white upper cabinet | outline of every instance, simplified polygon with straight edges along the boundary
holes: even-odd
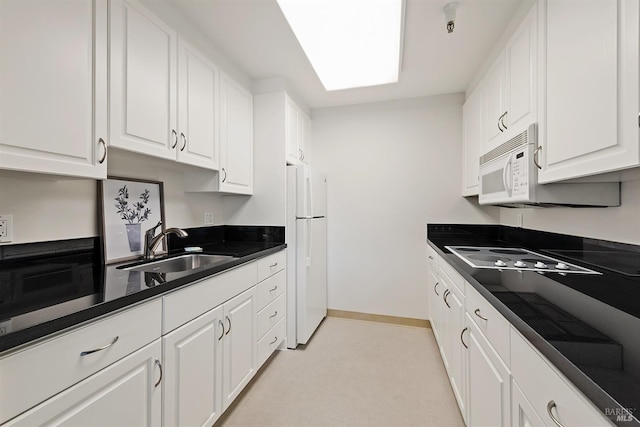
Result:
[[[137,2],[130,0],[111,0],[110,16],[110,146],[168,159],[175,159],[176,155],[174,150],[178,145],[178,136],[176,123],[177,93],[177,35],[175,31]]]
[[[189,164],[217,170],[219,166],[219,102],[219,68],[180,37],[178,45],[179,53],[178,71],[179,83],[178,89],[179,111],[178,129],[179,133],[179,140],[177,148],[177,160]]]
[[[220,81],[221,99],[221,154],[219,180],[219,192],[251,195],[253,192],[253,95],[224,73],[221,73]]]
[[[541,96],[545,99],[539,132],[540,158],[539,181],[550,182],[586,176],[637,166],[640,162],[638,131],[638,114],[639,110],[638,79],[639,8],[636,0],[581,0],[578,9],[574,0],[540,0],[538,6],[540,18],[541,74]]]
[[[505,47],[483,81],[486,92],[485,101],[485,142],[481,154],[486,153],[524,130],[536,120],[537,102],[537,9],[533,7],[509,40]]]
[[[285,113],[286,131],[285,135],[286,143],[286,163],[294,165],[305,164],[310,165],[310,146],[311,148],[310,133],[311,121],[309,117],[289,96],[285,94]]]
[[[111,7],[110,27],[111,31],[110,73],[111,89],[110,146],[214,170],[219,168],[219,68],[192,46],[160,19],[134,0],[114,0]]]
[[[0,169],[5,169],[102,179],[106,178],[107,120],[107,0],[70,0],[66,2],[1,0],[0,8]]]
[[[462,151],[463,155],[462,180],[462,196],[468,196],[478,195],[479,189],[479,161],[484,132],[483,123],[484,87],[479,85],[468,97],[463,107],[463,142]]]

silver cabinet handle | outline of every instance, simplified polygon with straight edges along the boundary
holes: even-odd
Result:
[[[304,158],[302,149],[299,148],[299,160],[303,160],[303,158]]]
[[[174,140],[174,142],[172,146],[171,147],[173,150],[177,145],[178,141],[177,137],[177,133],[173,128],[172,131],[171,130]]]
[[[555,407],[557,411],[555,402],[552,400],[550,400],[547,405],[547,410],[548,414],[556,426],[560,427],[564,427],[554,415],[553,415],[552,411]]]
[[[504,130],[508,129],[508,128],[504,122],[504,120],[506,117],[508,113],[508,111],[504,111],[506,112],[501,116],[500,121]]]
[[[278,337],[276,336],[273,341],[268,344],[271,345],[277,342],[278,341]]]
[[[448,308],[452,308],[451,307],[448,302],[447,299],[451,292],[452,291],[448,290],[443,294],[443,297],[444,301]]]
[[[434,258],[430,255],[429,254],[428,259],[429,259],[433,260]]]
[[[181,152],[185,149],[187,144],[187,140],[185,134],[181,132],[181,137],[183,141],[183,144],[180,150]]]
[[[474,313],[476,316],[483,320],[488,321],[488,318],[485,317],[480,314],[480,310],[479,308],[475,310]]]
[[[231,321],[229,317],[230,316],[225,316],[225,317],[228,322],[228,326],[230,327],[228,329],[225,333],[225,335],[228,335],[230,333],[231,329]]]
[[[273,315],[269,316],[270,319],[276,317],[278,313],[276,310]]]
[[[538,169],[542,169],[538,162],[538,152],[542,150],[542,146],[538,146],[535,150],[533,154],[533,160],[535,165]]]
[[[218,337],[218,341],[222,340],[222,339],[224,336],[224,324],[222,320],[219,320],[219,324],[221,328],[221,335]]]
[[[500,132],[504,132],[505,129],[503,129],[502,124],[502,119],[504,115],[503,113],[501,116],[500,115],[497,122],[498,130],[499,128]]]
[[[434,284],[434,291],[436,295],[440,296],[440,295],[437,291],[437,287],[439,284],[439,282],[436,282],[435,286]]]
[[[227,174],[225,168],[222,168],[222,172],[224,175],[223,180],[222,178],[222,182],[225,182],[227,178]]]
[[[270,289],[269,292],[272,292],[277,290],[278,286],[274,286],[274,288]]]
[[[156,366],[158,366],[160,370],[160,377],[156,383],[155,382],[154,388],[157,388],[160,384],[162,380],[163,374],[163,370],[162,365],[159,359],[156,358],[155,361]]]
[[[116,336],[112,341],[112,342],[102,347],[86,351],[82,351],[79,356],[84,356],[101,351],[106,349],[110,347],[115,344],[118,340],[120,336]]]
[[[271,265],[270,264],[270,268],[273,268],[277,266],[279,264],[277,262],[275,263]]]
[[[465,327],[461,332],[460,336],[460,340],[461,340],[463,346],[467,349],[469,348],[467,344],[465,343],[463,339],[463,335],[468,329],[468,327]]]
[[[102,145],[104,152],[103,150],[103,154],[100,160],[98,160],[98,163],[101,164],[105,161],[107,154],[107,146],[103,138],[99,138],[98,143]]]

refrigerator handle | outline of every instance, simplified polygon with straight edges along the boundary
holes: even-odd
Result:
[[[312,228],[312,221],[308,220],[306,221],[307,225],[307,232],[308,236],[307,240],[308,244],[308,248],[306,260],[306,265],[308,269],[311,265],[312,247],[313,232]]]
[[[308,214],[313,215],[314,211],[313,210],[313,196],[312,194],[313,190],[310,171],[307,169],[306,171],[307,173],[305,178],[308,192],[308,201],[309,209]]]

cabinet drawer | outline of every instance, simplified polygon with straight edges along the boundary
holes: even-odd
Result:
[[[464,296],[465,294],[465,284],[466,282],[462,276],[450,265],[441,258],[438,263],[439,277],[442,281],[448,279],[448,283],[453,283]]]
[[[259,283],[257,287],[257,303],[258,310],[260,310],[273,301],[284,292],[286,284],[286,276],[285,271],[280,271],[280,272]]]
[[[0,424],[106,367],[160,337],[160,324],[162,313],[162,301],[156,300],[76,329],[52,339],[17,352],[0,359],[0,381],[6,388],[10,383],[10,392],[0,394]],[[102,350],[81,356],[81,353],[106,347]]]
[[[259,282],[284,269],[286,264],[286,253],[284,250],[279,252],[260,259],[257,261],[258,265],[258,282]]]
[[[551,401],[555,402],[556,407],[553,411],[553,415],[563,426],[608,426],[612,425],[592,403],[563,376],[518,333],[515,329],[511,328],[511,356],[512,364],[511,369],[513,378],[530,404],[547,426],[555,425],[548,412],[547,404]]]
[[[248,289],[256,284],[257,272],[256,261],[202,280],[163,297],[163,335],[212,309]]]
[[[510,366],[510,324],[477,290],[470,285],[466,290],[466,309],[470,317],[482,332],[507,366]]]
[[[438,267],[438,263],[439,257],[435,249],[431,247],[431,246],[427,244],[427,257],[428,261],[429,269],[436,272],[437,275]]]
[[[258,313],[257,318],[258,337],[260,338],[280,320],[284,317],[286,308],[286,300],[284,295],[282,295]]]
[[[285,319],[281,319],[268,333],[258,341],[258,367],[260,367],[278,347],[285,337]]]

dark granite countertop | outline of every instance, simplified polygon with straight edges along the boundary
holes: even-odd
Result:
[[[10,350],[69,328],[160,295],[237,266],[271,254],[286,248],[284,241],[284,227],[217,226],[186,229],[190,235],[186,239],[169,238],[169,257],[178,256],[184,253],[184,248],[190,246],[200,246],[203,254],[230,255],[235,258],[209,266],[183,272],[159,274],[122,270],[123,265],[135,264],[134,261],[105,266],[102,262],[99,238],[72,239],[64,241],[33,243],[0,247],[0,332],[0,353]]]
[[[640,343],[637,332],[640,328],[640,246],[497,225],[429,224],[427,241],[443,259],[451,265],[519,331],[614,423],[621,426],[640,425]],[[562,276],[556,273],[541,274],[531,271],[520,272],[472,268],[444,246],[466,246],[513,247],[528,249],[598,271],[602,275],[584,275],[578,274]],[[616,418],[620,413],[631,414],[631,419]]]

